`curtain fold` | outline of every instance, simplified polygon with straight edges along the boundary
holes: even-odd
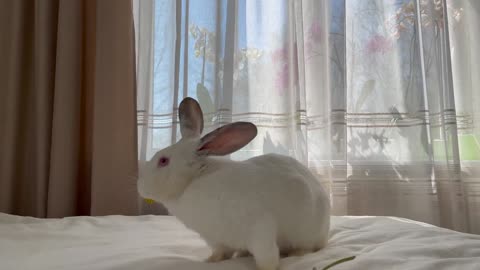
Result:
[[[0,211],[14,214],[41,217],[58,217],[78,215],[137,214],[137,206],[134,176],[136,172],[137,162],[135,71],[133,18],[131,0],[112,1],[22,1],[0,1],[0,57],[3,61],[0,65],[0,150]]]

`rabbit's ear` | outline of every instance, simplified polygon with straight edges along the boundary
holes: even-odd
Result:
[[[257,129],[255,125],[249,122],[237,122],[228,124],[217,129],[204,136],[201,140],[199,147],[197,149],[197,154],[214,155],[226,155],[236,151],[243,147],[247,144],[254,139],[257,134]]]
[[[203,113],[198,102],[194,99],[189,97],[185,97],[187,98],[183,99],[179,106],[179,111],[180,129],[182,137],[183,138],[196,137],[200,136],[203,130]]]

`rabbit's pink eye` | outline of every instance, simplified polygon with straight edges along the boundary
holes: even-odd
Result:
[[[169,158],[165,157],[160,157],[158,161],[158,167],[164,167],[168,165],[169,163]]]

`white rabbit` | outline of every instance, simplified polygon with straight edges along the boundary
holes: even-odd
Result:
[[[138,182],[138,190],[141,196],[163,203],[168,209],[173,214],[189,228],[197,232],[213,250],[212,255],[206,260],[212,262],[231,258],[235,253],[244,255],[249,252],[253,255],[258,269],[265,270],[273,270],[278,268],[280,252],[290,255],[300,255],[322,249],[327,244],[330,221],[330,205],[328,196],[312,173],[295,159],[284,156],[272,154],[255,157],[244,161],[233,161],[215,156],[227,155],[245,146],[256,136],[257,130],[254,124],[246,122],[238,122],[225,125],[200,138],[203,127],[202,111],[198,103],[192,98],[186,98],[180,103],[179,114],[182,138],[179,142],[156,153],[141,172]]]

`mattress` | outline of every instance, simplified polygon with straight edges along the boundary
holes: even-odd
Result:
[[[174,216],[138,216],[72,217],[60,219],[39,219],[0,214],[0,270],[57,269],[84,270],[104,269],[167,270],[218,270],[222,269],[237,270],[255,269],[253,259],[249,257],[232,259],[216,263],[206,263],[202,261],[211,253],[203,240],[195,233],[185,228]],[[340,259],[355,256],[353,260],[347,260],[333,266],[329,270],[364,269],[368,270],[403,269],[430,269],[434,270],[449,269],[480,269],[480,236],[461,233],[410,220],[391,217],[332,217],[331,235],[328,246],[320,251],[300,257],[283,258],[279,269],[296,269],[321,270]]]

